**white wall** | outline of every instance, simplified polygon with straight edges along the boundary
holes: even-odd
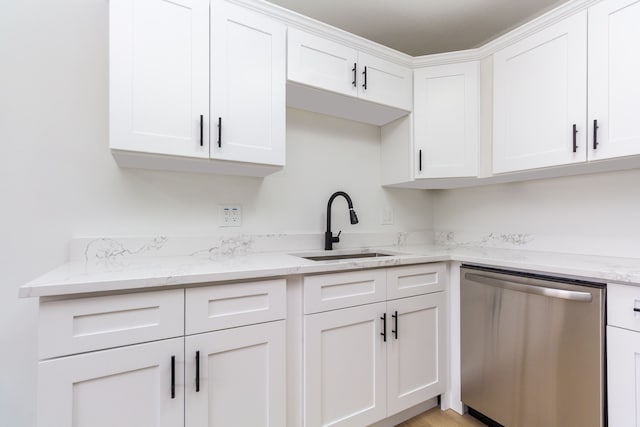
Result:
[[[279,232],[323,232],[326,203],[330,193],[341,188],[352,196],[361,224],[349,226],[346,204],[338,199],[334,207],[335,227],[351,231],[386,231],[426,229],[431,225],[429,195],[423,191],[383,190],[379,185],[379,128],[293,110],[287,112],[287,169],[264,179],[225,177],[118,169],[108,150],[107,0],[7,0],[0,2],[0,189],[2,200],[0,212],[0,361],[0,424],[15,427],[35,425],[36,300],[18,300],[17,287],[67,260],[67,243],[72,236],[121,235],[209,235],[217,233],[217,205],[222,202],[239,202],[245,208],[242,231]],[[379,210],[384,207],[394,208],[395,225],[379,226]]]
[[[462,240],[475,240],[490,233],[510,233],[527,234],[530,242],[524,246],[528,249],[534,249],[627,257],[640,257],[640,170],[626,171],[579,176],[454,190],[433,192],[433,213],[434,229],[441,231],[453,231],[460,235]]]

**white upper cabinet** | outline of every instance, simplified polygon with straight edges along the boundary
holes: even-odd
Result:
[[[589,96],[588,117],[589,159],[594,160],[640,154],[640,79],[640,0],[607,0],[593,6],[588,10],[589,18]],[[593,129],[597,120],[597,129]]]
[[[211,100],[210,153],[212,159],[217,159],[274,165],[285,165],[285,142],[286,26],[266,16],[221,0],[214,0],[211,9]]]
[[[409,111],[412,111],[412,73],[411,69],[401,66],[363,52],[358,52],[358,64],[360,75],[358,76],[358,96],[363,99],[378,103],[387,105]]]
[[[290,27],[288,31],[288,51],[287,76],[288,80],[346,95],[357,96],[357,66],[358,54],[357,50],[348,47],[307,33]]]
[[[412,108],[412,73],[411,69],[373,55],[367,54],[342,44],[293,28],[288,28],[287,77],[289,83],[287,93],[287,104],[293,107],[377,125],[383,125],[406,115]]]
[[[479,65],[476,61],[423,68],[414,70],[414,118],[415,178],[477,177],[478,169],[479,120]]]
[[[286,26],[273,18],[221,0],[198,0],[112,0],[110,4],[110,146],[120,166],[254,176],[263,176],[278,170],[285,164],[286,72]]]
[[[112,149],[201,158],[209,158],[208,134],[200,126],[209,122],[209,0],[111,0],[109,4],[110,12],[110,145]]]
[[[586,161],[586,128],[587,44],[587,20],[586,11],[582,11],[497,52],[494,57],[493,173],[500,173],[582,162]]]

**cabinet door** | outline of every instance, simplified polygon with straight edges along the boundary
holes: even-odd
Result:
[[[637,120],[640,109],[640,82],[638,78],[640,72],[640,0],[606,0],[589,8],[589,124],[589,159],[593,160],[640,154],[640,125]],[[597,119],[597,149],[594,145],[594,136],[593,127]]]
[[[356,50],[334,42],[304,32],[290,27],[288,31],[288,60],[287,79],[291,81],[342,94],[357,96],[357,60],[358,54]]]
[[[386,417],[386,344],[380,334],[383,330],[381,317],[385,312],[386,303],[382,302],[357,307],[326,312],[304,316],[304,423],[305,427],[326,426],[345,426],[362,427]]]
[[[186,337],[185,349],[186,361],[186,425],[190,427],[207,426],[262,426],[278,427],[286,425],[286,353],[285,344],[286,330],[285,321],[277,321]],[[199,389],[196,388],[196,378],[199,373]],[[199,360],[199,367],[197,372],[196,356]]]
[[[206,127],[209,120],[209,0],[110,0],[109,35],[110,145],[112,149],[193,157],[209,158],[209,148]]]
[[[607,359],[608,415],[609,425],[613,427],[640,427],[640,333],[620,328],[607,326]]]
[[[412,89],[412,70],[374,56],[359,52],[358,57],[358,68],[359,72],[357,77],[358,97],[381,104],[399,108],[407,111],[411,111],[413,102]]]
[[[416,156],[416,178],[437,178],[477,176],[478,170],[479,118],[479,62],[462,63],[422,68],[414,71],[414,87],[415,123],[414,132]]]
[[[184,343],[183,337],[161,341],[39,362],[38,371],[38,427],[175,427],[184,425],[183,349]],[[174,376],[172,395],[172,369]]]
[[[388,366],[387,373],[388,395],[387,405],[388,415],[392,415],[444,392],[446,385],[446,360],[445,293],[437,293],[391,301],[387,302],[387,312],[390,319],[389,329]]]
[[[211,158],[274,165],[285,165],[285,96],[286,26],[268,17],[222,0],[212,2],[211,57]]]
[[[581,162],[586,160],[586,81],[587,62],[586,11],[576,14],[494,54],[493,173],[500,173]],[[576,148],[574,153],[574,139],[573,125],[576,125]]]

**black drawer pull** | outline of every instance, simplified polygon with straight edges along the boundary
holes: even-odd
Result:
[[[363,86],[364,90],[367,90],[367,66],[365,66],[363,71],[364,79]]]
[[[203,115],[200,115],[200,145],[202,148],[203,144]]]
[[[175,399],[175,356],[171,356],[171,399]]]
[[[633,310],[635,312],[640,312],[640,308],[634,307]]]
[[[577,145],[577,132],[578,134],[577,125],[575,124],[573,124],[573,153],[576,153],[577,151],[578,146]]]
[[[392,313],[392,317],[394,320],[394,328],[392,331],[393,335],[394,333],[394,337],[397,341],[398,337],[398,313],[396,310],[393,315]]]
[[[222,133],[222,119],[220,116],[218,119],[218,146],[220,149],[222,141],[221,135]]]
[[[593,125],[593,149],[596,150],[599,144],[597,140],[597,131],[599,127],[597,123],[597,120],[594,120]]]
[[[196,392],[200,392],[200,352],[196,351],[196,377],[195,382],[196,388]]]
[[[354,63],[352,71],[353,73],[353,79],[352,83],[353,87],[356,87],[357,85],[356,81],[357,79],[357,63]]]
[[[383,341],[386,342],[386,313],[384,313],[382,317],[379,318],[383,321],[383,325],[382,327],[383,331],[379,334],[383,336]]]

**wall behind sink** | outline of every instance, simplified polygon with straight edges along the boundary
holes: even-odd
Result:
[[[298,111],[288,110],[287,169],[261,180],[257,179],[119,169],[108,151],[108,0],[18,0],[0,2],[0,192],[2,199],[0,231],[0,366],[5,367],[0,387],[0,425],[35,426],[36,342],[36,299],[18,300],[17,287],[67,260],[67,243],[72,236],[121,235],[209,235],[218,233],[217,204],[236,201],[244,206],[242,232],[323,232],[326,203],[330,194],[340,188],[352,196],[361,222],[356,226],[349,225],[345,201],[339,199],[334,207],[336,231],[387,231],[424,229],[430,226],[430,195],[423,191],[383,190],[379,185],[379,128]],[[396,217],[394,226],[379,226],[380,208],[391,207]]]
[[[433,192],[433,217],[436,238],[445,243],[456,245],[474,245],[481,244],[500,247],[520,247],[533,250],[543,250],[626,257],[640,257],[640,200],[638,189],[640,181],[640,170],[623,171],[462,189]]]

